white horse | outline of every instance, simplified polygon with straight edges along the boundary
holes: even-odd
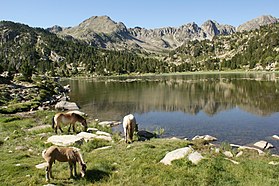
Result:
[[[125,142],[127,143],[131,143],[133,140],[133,136],[134,132],[137,132],[138,130],[138,129],[134,115],[130,114],[128,115],[126,115],[123,119],[123,126],[125,138]]]
[[[72,147],[62,147],[52,146],[47,149],[46,149],[42,152],[42,156],[46,161],[48,164],[46,170],[46,181],[49,181],[51,176],[51,178],[53,178],[52,173],[52,164],[55,163],[55,159],[56,160],[60,162],[68,162],[70,167],[70,177],[73,177],[73,167],[74,169],[74,176],[77,176],[76,167],[76,165],[77,161],[80,165],[81,167],[80,174],[81,172],[81,177],[84,177],[85,176],[86,168],[86,164],[83,160],[81,153],[80,153],[78,148]]]

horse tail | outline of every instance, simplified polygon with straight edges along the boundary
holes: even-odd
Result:
[[[44,159],[45,156],[46,150],[45,148],[42,152],[42,156]]]
[[[54,130],[55,122],[54,117],[56,116],[53,116],[52,119],[52,127]]]

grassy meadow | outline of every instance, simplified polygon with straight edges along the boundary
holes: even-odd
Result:
[[[240,164],[234,164],[226,159],[222,153],[215,153],[215,147],[206,144],[202,141],[191,142],[191,141],[175,139],[153,139],[149,141],[142,142],[136,141],[129,145],[125,144],[120,134],[113,134],[113,142],[108,142],[99,140],[95,140],[76,146],[81,149],[84,159],[87,163],[87,172],[84,178],[69,179],[69,169],[67,163],[56,162],[53,168],[53,172],[54,178],[49,183],[56,185],[123,185],[127,186],[154,185],[196,185],[217,185],[270,186],[274,186],[279,185],[279,165],[268,165],[270,161],[278,162],[279,158],[271,156],[268,152],[263,156],[259,156],[255,151],[244,151],[243,156],[231,158]],[[52,145],[45,143],[47,138],[54,134],[51,127],[34,130],[27,130],[37,126],[51,124],[51,118],[55,113],[51,111],[38,111],[34,113],[22,115],[18,114],[8,115],[0,114],[0,160],[1,164],[0,179],[1,185],[44,185],[48,184],[45,180],[45,169],[36,169],[35,165],[45,162],[41,155],[42,150]],[[190,145],[205,157],[198,165],[194,165],[185,158],[173,161],[171,165],[168,166],[158,162],[164,157],[166,153],[170,151]],[[231,150],[233,154],[237,154],[238,149],[231,149],[228,144],[222,144],[219,151]],[[94,122],[89,121],[89,127],[97,127]],[[99,127],[101,130],[111,132],[111,129]],[[111,146],[111,148],[105,149],[97,149],[104,146]],[[82,130],[81,126],[78,124],[78,131]]]

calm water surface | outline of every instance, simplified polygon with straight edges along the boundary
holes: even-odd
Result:
[[[98,118],[100,120],[122,120],[123,116],[129,113],[133,113],[136,117],[140,129],[145,129],[151,131],[162,128],[165,130],[164,136],[170,137],[174,136],[191,138],[197,135],[202,135],[207,134],[215,136],[221,141],[227,141],[231,143],[242,144],[250,144],[260,140],[266,140],[279,147],[279,142],[270,137],[275,134],[279,135],[279,74],[274,73],[258,74],[252,74],[215,74],[163,76],[118,78],[94,78],[90,79],[66,80],[64,84],[70,84],[72,91],[70,94],[71,100],[77,103],[81,108],[81,110],[89,114],[92,119]],[[114,129],[122,131],[121,125]]]

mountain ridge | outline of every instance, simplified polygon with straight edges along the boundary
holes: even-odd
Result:
[[[150,29],[142,28],[141,27],[127,28],[124,23],[114,21],[108,16],[93,16],[81,22],[78,26],[64,28],[55,26],[46,30],[57,34],[63,37],[71,36],[71,37],[85,41],[91,45],[98,47],[110,49],[121,49],[153,51],[157,52],[174,49],[182,45],[186,42],[196,40],[203,40],[207,39],[212,40],[215,36],[222,35],[229,35],[241,31],[256,29],[267,24],[277,23],[279,19],[272,16],[262,16],[246,22],[236,27],[226,24],[220,24],[216,21],[212,20],[208,20],[200,26],[195,23],[195,22],[184,24],[178,27],[166,27]]]

